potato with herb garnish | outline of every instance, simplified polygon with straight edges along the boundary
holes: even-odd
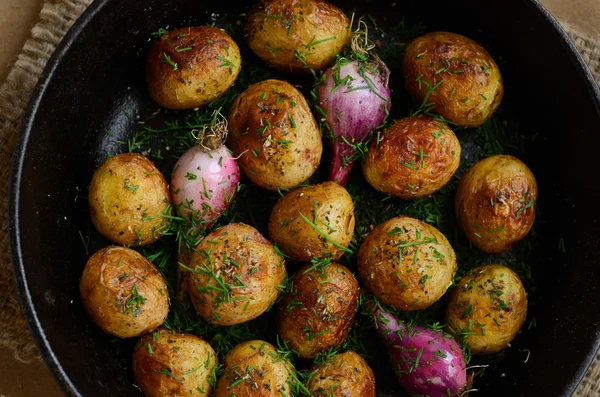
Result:
[[[317,185],[300,187],[288,192],[275,204],[269,219],[269,235],[285,255],[298,262],[309,262],[314,258],[331,258],[335,260],[339,259],[344,252],[352,252],[347,248],[353,236],[355,223],[354,212],[354,204],[351,197],[344,188],[333,182],[325,182]]]
[[[207,235],[195,248],[187,270],[193,273],[188,276],[188,291],[191,301],[197,312],[211,323],[219,325],[234,325],[254,319],[266,311],[274,302],[285,287],[286,271],[284,260],[271,243],[252,227],[242,223],[234,223],[222,227]]]
[[[204,105],[218,98],[226,92],[236,79],[241,69],[241,57],[239,49],[235,42],[224,30],[209,26],[199,26],[195,27],[186,27],[168,32],[164,32],[153,45],[148,55],[146,74],[148,88],[151,96],[159,105],[171,109],[193,109]]]
[[[271,190],[292,188],[306,181],[316,170],[320,162],[323,148],[321,134],[307,102],[301,93],[288,82],[277,80],[266,80],[251,86],[235,99],[228,116],[229,128],[228,145],[233,151],[241,168],[250,180],[261,187]]]
[[[152,331],[163,323],[169,313],[169,298],[166,282],[158,269],[138,252],[128,248],[117,246],[109,246],[98,251],[88,259],[80,281],[80,294],[84,308],[94,323],[105,332],[121,338],[134,337]]]
[[[375,384],[375,377],[373,371],[362,357],[353,351],[350,350],[343,353],[338,353],[332,356],[327,357],[322,363],[316,363],[311,372],[312,373],[306,385],[312,396],[317,397],[375,397],[376,393]]]
[[[240,343],[227,353],[224,360],[224,371],[218,381],[215,391],[215,397],[246,396],[259,396],[263,397],[276,396],[292,396],[292,387],[297,381],[294,368],[287,358],[280,354],[274,346],[267,342],[259,340],[253,340]]]
[[[360,277],[366,287],[381,301],[399,310],[421,310],[430,306],[440,298],[452,284],[457,267],[456,256],[450,244],[444,235],[432,226],[413,218],[401,216],[389,220],[376,227],[364,240],[359,250],[357,260]]]
[[[318,71],[329,65],[349,42],[352,33],[349,19],[342,11],[327,1],[319,0],[304,0],[300,2],[293,0],[261,0],[250,9],[246,19],[245,28],[249,47],[256,55],[268,64],[281,71],[296,73],[309,73],[311,69]]]
[[[405,199],[418,198],[424,197],[433,193],[445,186],[459,167],[461,149],[459,141],[453,131],[446,125],[427,116],[404,118],[395,122],[384,132],[379,141],[375,138],[371,143],[363,164],[363,171],[365,178],[370,185],[381,192]]]
[[[138,341],[133,354],[133,371],[136,383],[145,394],[150,397],[181,397],[185,396],[200,397],[209,396],[216,382],[216,370],[218,362],[216,354],[208,342],[194,335],[174,333],[166,329],[159,329],[153,333],[145,335]]]
[[[502,79],[498,66],[487,51],[478,43],[462,35],[446,32],[431,32],[415,39],[407,47],[404,55],[403,68],[406,88],[416,101],[423,103],[422,110],[433,111],[455,124],[467,128],[480,126],[493,115],[501,103],[504,91]]]
[[[299,353],[300,357],[307,358],[315,358],[319,353],[343,343],[349,333],[357,307],[359,292],[358,282],[350,271],[345,267],[326,259],[314,261],[298,270],[292,280],[291,289],[279,304],[278,318],[277,322],[279,334],[284,341],[288,342],[290,348]]]
[[[487,253],[500,253],[509,249],[528,234],[533,225],[535,217],[535,207],[538,194],[537,184],[534,175],[524,163],[515,157],[506,155],[495,155],[482,160],[474,165],[462,176],[457,190],[455,202],[456,214],[459,225],[469,240],[480,250]]]
[[[106,160],[95,172],[88,188],[88,203],[92,221],[99,233],[116,243],[129,246],[143,246],[153,243],[162,237],[161,232],[167,228],[169,220],[162,215],[170,215],[169,210],[171,202],[171,198],[168,185],[163,176],[153,163],[145,157],[136,153],[126,153],[113,156]]]
[[[500,265],[485,265],[472,270],[458,282],[456,287],[450,295],[446,313],[447,329],[458,337],[466,337],[465,342],[470,348],[472,354],[492,354],[504,349],[514,338],[525,321],[527,309],[527,294],[518,275],[506,266]]]

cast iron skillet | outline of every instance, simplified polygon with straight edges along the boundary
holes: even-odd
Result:
[[[140,395],[133,385],[130,360],[133,342],[117,342],[100,332],[85,316],[78,294],[78,281],[87,257],[79,234],[91,236],[90,253],[109,244],[94,231],[87,212],[86,187],[96,166],[104,159],[105,150],[111,149],[103,131],[107,127],[123,139],[136,123],[124,114],[153,107],[145,89],[143,62],[151,32],[160,27],[210,23],[211,14],[240,13],[249,5],[244,1],[153,0],[137,1],[97,0],[81,17],[62,42],[43,73],[23,121],[20,139],[16,149],[10,190],[9,225],[12,261],[22,309],[43,357],[65,391],[72,395]],[[394,8],[391,0],[381,1],[339,1],[344,10],[358,9],[394,24],[403,14],[425,22],[429,31],[444,29],[463,33],[483,43],[501,63],[507,90],[505,104],[518,119],[522,135],[540,134],[534,145],[528,148],[527,159],[541,187],[539,205],[543,220],[537,229],[543,254],[533,268],[538,282],[537,327],[518,337],[508,355],[480,394],[487,396],[569,396],[583,376],[600,343],[600,259],[600,230],[597,202],[600,197],[600,179],[596,173],[600,135],[600,93],[577,51],[557,23],[535,0],[398,1]],[[566,254],[557,250],[560,237],[564,239]],[[530,350],[528,362],[523,349]]]

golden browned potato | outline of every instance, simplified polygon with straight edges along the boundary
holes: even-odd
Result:
[[[351,350],[343,353],[339,353],[327,359],[326,362],[312,369],[316,371],[310,378],[307,384],[307,388],[313,397],[375,397],[376,393],[375,388],[375,378],[372,370],[361,356]]]
[[[321,258],[330,257],[337,261],[347,249],[352,238],[355,224],[354,211],[354,205],[351,197],[344,188],[333,182],[325,182],[317,185],[300,187],[285,194],[275,205],[271,213],[268,226],[271,239],[276,242],[283,253],[295,261],[302,262],[310,262],[313,257]]]
[[[446,315],[447,326],[451,333],[459,335],[467,335],[465,341],[470,347],[472,354],[490,354],[498,352],[508,346],[520,329],[526,317],[527,307],[527,298],[525,290],[518,276],[510,269],[502,265],[486,265],[474,269],[462,278],[450,295]]]
[[[262,397],[277,396],[292,396],[290,384],[293,380],[295,370],[288,360],[280,355],[272,344],[259,340],[254,340],[240,343],[228,352],[224,360],[224,373],[219,379],[215,393],[215,397],[228,397],[232,396],[241,397],[258,396]]]
[[[155,329],[163,323],[169,313],[169,298],[166,283],[160,271],[142,255],[132,249],[116,246],[110,246],[97,251],[87,262],[80,281],[80,294],[84,308],[94,323],[105,332],[118,337],[124,338],[138,336]]]
[[[451,129],[444,124],[424,116],[405,118],[397,121],[385,131],[379,142],[372,140],[363,165],[363,171],[366,181],[377,190],[403,199],[419,198],[429,195],[445,186],[455,173],[459,165],[461,149],[459,141]]]
[[[279,304],[278,321],[278,330],[282,339],[288,342],[291,348],[304,358],[313,358],[319,353],[329,348],[337,346],[344,342],[350,330],[357,307],[359,292],[357,280],[347,268],[335,263],[316,265],[309,264],[299,269],[293,278],[291,290]]]
[[[229,131],[228,142],[244,172],[252,182],[266,189],[275,190],[279,188],[292,188],[306,181],[316,170],[319,165],[323,148],[320,131],[305,99],[299,91],[287,82],[276,80],[266,80],[251,86],[243,93],[236,98],[228,115]]]
[[[427,308],[438,300],[452,284],[457,265],[454,251],[445,236],[432,226],[413,218],[402,216],[387,221],[378,226],[365,238],[359,250],[357,260],[360,277],[366,287],[384,303],[394,307],[399,310],[419,310]]]
[[[188,290],[192,303],[200,315],[212,323],[220,325],[234,325],[254,319],[266,311],[275,301],[279,294],[285,287],[286,270],[284,260],[276,251],[272,244],[254,228],[242,223],[234,223],[222,227],[209,234],[196,246],[191,258],[189,269],[192,273],[188,278]]]
[[[168,185],[163,176],[150,160],[140,154],[132,153],[126,153],[113,156],[105,161],[95,172],[88,188],[88,200],[92,221],[99,233],[116,243],[129,246],[143,246],[153,243],[162,237],[161,231],[166,230],[169,221],[164,216],[171,203],[171,198]]]
[[[150,397],[160,397],[209,396],[216,382],[216,371],[217,359],[215,351],[207,342],[196,336],[189,334],[175,334],[166,329],[160,329],[151,334],[147,334],[139,340],[133,353],[133,370],[136,383],[145,394]]]
[[[151,97],[161,106],[172,109],[190,109],[202,106],[220,97],[233,84],[241,69],[241,58],[238,46],[224,30],[208,26],[182,28],[164,34],[155,42],[148,55],[147,62],[147,83]]]
[[[505,251],[528,234],[533,224],[535,217],[535,206],[538,194],[537,183],[532,173],[526,165],[515,157],[506,155],[495,155],[478,162],[467,172],[463,175],[459,183],[455,203],[457,219],[461,228],[472,243],[483,252],[490,253],[500,253]]]
[[[475,127],[481,125],[490,118],[500,105],[504,94],[502,79],[498,66],[487,51],[478,43],[459,34],[444,32],[431,32],[416,39],[407,46],[404,57],[403,68],[406,87],[416,101],[421,102],[426,99],[435,105],[433,110],[448,120],[462,127]]]
[[[310,69],[321,70],[330,64],[350,40],[351,32],[350,22],[345,14],[339,9],[326,1],[320,0],[260,0],[249,12],[246,21],[245,28],[249,46],[256,55],[268,64],[283,72],[302,73],[308,73]]]

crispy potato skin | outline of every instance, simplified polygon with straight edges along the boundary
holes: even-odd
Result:
[[[292,281],[293,285],[290,293],[280,302],[278,314],[278,327],[279,333],[283,340],[287,341],[292,349],[298,352],[301,357],[313,359],[319,353],[329,348],[340,345],[346,338],[352,325],[357,307],[359,291],[357,280],[347,268],[334,262],[323,268],[310,270],[311,265],[306,265],[297,271]]]
[[[478,43],[459,34],[444,32],[432,32],[417,38],[408,45],[404,56],[403,69],[406,87],[416,101],[422,102],[429,90],[428,86],[432,88],[440,84],[429,96],[428,101],[435,104],[434,111],[454,123],[462,127],[475,127],[481,125],[492,116],[502,101],[504,90],[500,71],[490,54]]]
[[[476,334],[467,336],[465,341],[471,348],[472,354],[492,354],[504,349],[514,338],[525,321],[527,309],[527,299],[526,292],[518,276],[510,269],[502,265],[486,265],[474,269],[462,278],[450,295],[446,315],[447,328],[456,332],[469,328],[470,320],[472,325],[471,330]]]
[[[315,120],[305,99],[299,91],[287,82],[276,80],[265,80],[249,87],[246,91],[237,97],[233,104],[228,116],[229,128],[228,145],[233,151],[244,172],[252,182],[266,189],[275,190],[279,187],[292,188],[306,181],[316,170],[320,162],[323,149],[321,135]]]
[[[189,293],[192,303],[200,315],[212,323],[220,325],[234,325],[254,319],[266,311],[275,301],[286,275],[284,260],[275,250],[272,244],[267,240],[254,228],[242,223],[234,223],[222,227],[207,235],[196,247],[192,255],[189,267],[196,271],[188,279]],[[215,279],[215,275],[221,281],[236,288],[225,288]]]
[[[155,42],[148,55],[146,74],[148,88],[151,96],[159,105],[172,109],[190,109],[199,107],[216,99],[226,92],[236,79],[241,69],[241,58],[238,46],[226,32],[218,28],[207,26],[181,28],[164,34]],[[170,64],[166,57],[170,59]]]
[[[287,359],[280,357],[274,346],[267,342],[259,340],[254,340],[241,343],[227,353],[224,360],[225,369],[217,384],[214,397],[227,397],[231,396],[242,397],[258,397],[291,396],[291,390],[289,385],[294,369]]]
[[[152,334],[147,334],[138,341],[133,354],[133,370],[136,383],[148,397],[189,396],[201,397],[208,396],[212,390],[211,381],[213,370],[217,363],[216,353],[208,343],[199,337],[189,334],[173,334],[165,329],[160,329]]]
[[[160,271],[142,255],[132,249],[116,246],[110,246],[97,251],[87,262],[80,281],[80,294],[84,308],[94,323],[105,332],[118,337],[125,338],[138,336],[155,329],[163,323],[169,313],[169,298],[166,283]]]
[[[452,177],[459,166],[461,149],[459,141],[452,130],[443,124],[425,116],[421,117],[404,118],[395,122],[384,134],[379,143],[372,141],[363,164],[363,171],[366,181],[377,190],[398,197],[406,199],[425,197],[442,188]]]
[[[351,36],[350,21],[342,11],[328,2],[320,0],[262,0],[255,4],[248,14],[245,25],[245,29],[249,46],[256,55],[268,64],[281,71],[295,73],[309,73],[309,67],[317,71],[329,65],[349,41]]]
[[[360,277],[366,287],[383,302],[400,310],[419,310],[427,308],[438,300],[451,285],[457,266],[455,253],[445,236],[434,227],[413,218],[403,216],[388,220],[375,228],[364,240],[359,250],[357,260]]]
[[[307,387],[311,392],[311,396],[316,397],[375,397],[376,393],[375,388],[375,378],[372,370],[361,356],[353,351],[348,351],[343,353],[339,353],[330,358],[323,364],[314,368],[315,372],[307,383]]]
[[[332,240],[341,246],[347,247],[352,239],[355,224],[354,211],[354,205],[351,197],[344,188],[333,182],[326,182],[310,186],[304,186],[288,192],[276,203],[271,213],[268,226],[271,239],[276,242],[283,253],[289,256],[292,260],[300,262],[310,262],[313,257],[331,257],[335,260],[339,259],[344,252],[340,247],[335,246],[300,216],[300,213],[312,223],[314,218],[314,224]]]
[[[118,244],[130,246],[143,246],[153,243],[162,237],[160,231],[166,228],[168,222],[162,216],[171,202],[171,198],[168,185],[163,176],[150,160],[139,154],[127,153],[113,156],[104,162],[95,172],[88,188],[88,202],[92,221],[99,233]]]
[[[460,227],[472,243],[480,250],[487,253],[500,253],[505,251],[528,234],[533,224],[535,217],[535,204],[537,200],[538,190],[535,178],[527,166],[516,157],[505,155],[495,155],[482,160],[475,164],[460,180],[455,201],[456,214]]]

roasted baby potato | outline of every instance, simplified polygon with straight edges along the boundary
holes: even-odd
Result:
[[[344,188],[333,182],[325,182],[320,184],[309,186],[304,186],[288,192],[276,203],[271,213],[268,226],[271,239],[276,242],[283,253],[295,261],[302,262],[310,262],[313,257],[322,258],[328,257],[338,260],[346,250],[352,238],[355,224],[354,211],[354,205],[351,197]]]
[[[126,153],[113,156],[105,161],[95,172],[88,188],[88,202],[92,221],[99,233],[117,244],[131,246],[143,246],[153,243],[162,237],[160,232],[168,226],[167,218],[163,216],[168,210],[171,200],[169,188],[163,176],[150,160],[140,154],[132,153]]]
[[[109,246],[98,251],[88,259],[80,281],[80,294],[84,308],[94,323],[105,332],[118,337],[124,338],[138,336],[155,329],[163,323],[169,313],[169,298],[166,283],[160,271],[142,255],[131,249],[118,246]]]
[[[327,67],[349,42],[352,33],[350,23],[346,15],[338,8],[323,0],[304,0],[300,2],[295,0],[260,0],[249,12],[246,20],[245,29],[249,46],[256,55],[268,64],[283,72],[302,73],[309,73],[311,68],[317,71]]]
[[[338,264],[325,262],[320,264],[309,264],[299,269],[293,278],[291,290],[279,304],[278,319],[278,326],[279,334],[283,340],[288,342],[289,346],[303,358],[313,358],[319,353],[329,348],[337,346],[344,342],[350,330],[357,307],[359,292],[357,280],[347,268]]]
[[[216,374],[217,356],[211,345],[199,337],[189,334],[175,334],[166,329],[159,329],[153,333],[145,335],[138,341],[133,354],[133,370],[136,383],[145,394],[150,397],[193,396],[199,397],[209,396],[216,381]]]
[[[319,165],[323,148],[320,131],[305,99],[299,91],[287,82],[276,80],[266,80],[251,86],[235,100],[229,113],[228,119],[230,132],[228,138],[228,142],[244,172],[252,182],[266,189],[275,190],[279,188],[292,188],[306,181],[316,170]]]
[[[460,227],[471,242],[482,251],[488,253],[500,253],[505,251],[528,234],[533,224],[535,217],[535,206],[538,194],[537,183],[532,173],[526,165],[515,157],[506,155],[496,155],[477,162],[460,180],[455,200],[456,214]]]
[[[210,322],[219,325],[234,325],[254,319],[266,311],[275,301],[284,287],[286,272],[284,260],[276,251],[272,244],[254,228],[242,223],[234,223],[222,227],[207,235],[195,248],[189,264],[188,290],[192,303],[199,314]]]
[[[293,379],[295,370],[288,360],[280,355],[272,344],[259,340],[254,340],[241,343],[236,346],[227,353],[224,360],[224,372],[218,382],[214,397],[247,396],[259,396],[263,397],[276,396],[292,396],[290,385]]]
[[[470,347],[472,354],[492,354],[504,349],[514,338],[525,321],[527,309],[527,298],[525,290],[518,276],[510,269],[502,265],[486,265],[474,269],[462,278],[450,295],[446,315],[447,326],[450,332],[459,335],[467,335],[465,341]]]
[[[432,110],[441,115],[448,120],[462,127],[478,127],[490,118],[500,105],[504,94],[502,79],[499,69],[489,53],[478,43],[459,34],[444,32],[432,32],[415,39],[407,46],[404,57],[403,68],[406,88],[416,101],[422,102],[426,99],[435,106]]]
[[[347,351],[330,357],[322,364],[312,369],[315,371],[307,383],[307,388],[313,397],[375,397],[376,393],[375,388],[375,378],[372,370],[361,356],[352,351]]]
[[[378,226],[365,238],[358,252],[357,261],[360,277],[366,287],[383,302],[399,310],[419,310],[427,308],[438,300],[452,284],[457,265],[454,251],[445,236],[432,226],[410,217],[402,216],[387,221]]]
[[[370,185],[381,192],[405,199],[418,198],[424,197],[433,193],[447,184],[454,174],[459,166],[461,149],[459,141],[451,129],[444,124],[424,116],[405,118],[397,121],[385,131],[379,142],[372,140],[363,165],[363,171],[365,178]]]
[[[226,92],[236,79],[241,69],[241,58],[238,46],[224,30],[209,26],[199,26],[182,28],[165,33],[154,43],[147,57],[147,84],[151,97],[161,106],[172,109],[193,109],[204,105],[216,99]]]

